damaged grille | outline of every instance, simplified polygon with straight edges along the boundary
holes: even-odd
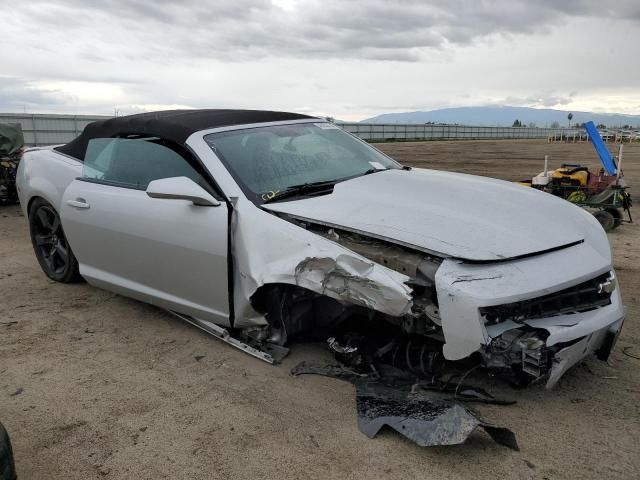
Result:
[[[615,287],[615,278],[613,272],[608,272],[590,280],[557,292],[532,299],[502,305],[480,308],[480,312],[487,324],[495,324],[510,320],[516,322],[559,315],[585,312],[611,304],[611,294]]]

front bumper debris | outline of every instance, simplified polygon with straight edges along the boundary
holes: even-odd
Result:
[[[325,364],[320,365],[308,362],[302,362],[291,370],[292,375],[318,374],[348,381],[356,387],[357,420],[360,431],[370,438],[374,438],[383,427],[388,426],[420,446],[437,446],[461,444],[478,428],[483,429],[497,443],[514,450],[519,450],[515,435],[510,429],[497,426],[484,420],[475,412],[462,403],[468,401],[506,405],[515,403],[507,400],[496,399],[480,389],[460,384],[447,385],[432,383],[424,384],[415,381],[415,377],[392,367],[381,368],[372,374],[363,374],[339,365]]]

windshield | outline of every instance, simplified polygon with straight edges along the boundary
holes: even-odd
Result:
[[[245,193],[250,199],[261,203],[268,200],[279,193],[292,187],[321,182],[340,181],[380,170],[403,168],[385,155],[330,123],[304,123],[299,124],[262,127],[209,134],[203,138],[228,168]]]

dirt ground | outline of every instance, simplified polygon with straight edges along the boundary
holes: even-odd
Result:
[[[337,380],[313,376],[294,378],[287,372],[301,359],[325,355],[316,345],[297,345],[282,366],[272,367],[226,345],[158,309],[84,285],[62,285],[48,281],[38,267],[29,242],[26,222],[17,207],[0,207],[0,418],[12,436],[20,479],[161,478],[207,479],[390,478],[454,479],[505,478],[532,479],[640,479],[640,360],[627,355],[640,356],[640,225],[624,225],[610,235],[623,295],[628,311],[625,327],[608,365],[592,359],[568,372],[552,392],[536,387],[510,393],[519,403],[506,407],[481,407],[484,416],[515,430],[522,451],[518,453],[495,444],[478,431],[465,445],[423,449],[389,431],[370,441],[357,430],[353,386]],[[553,163],[596,160],[590,145],[547,144],[541,141],[468,141],[384,144],[379,147],[407,164],[480,174],[513,180],[540,172],[544,153],[550,154]],[[640,145],[626,147],[626,179],[640,190]]]

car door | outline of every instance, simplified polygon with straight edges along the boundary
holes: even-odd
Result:
[[[83,175],[72,182],[64,192],[60,215],[67,239],[79,263],[80,272],[88,282],[100,287],[194,317],[225,325],[229,320],[227,256],[228,238],[228,210],[225,201],[216,206],[199,206],[188,200],[152,198],[144,191],[151,181],[165,178],[186,177],[196,182],[215,197],[222,198],[206,180],[201,166],[185,151],[157,138],[112,138],[90,140],[84,160]]]

